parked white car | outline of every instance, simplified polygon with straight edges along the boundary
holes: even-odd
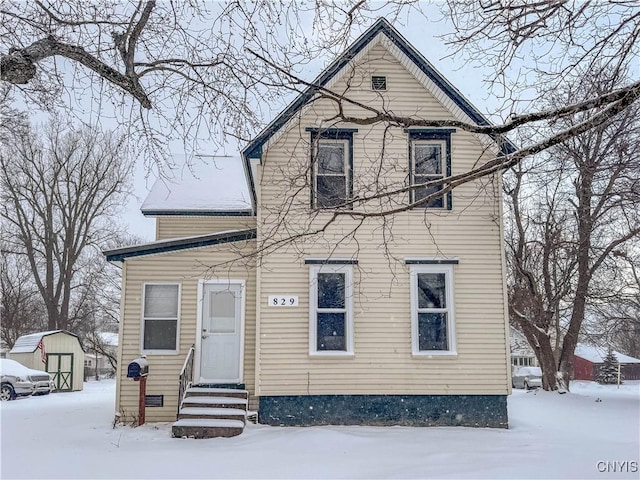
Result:
[[[515,388],[523,388],[527,390],[533,388],[538,388],[542,386],[542,372],[540,367],[526,366],[516,369],[512,376],[512,386]]]
[[[18,396],[39,395],[45,395],[54,390],[54,384],[51,375],[47,372],[28,368],[13,360],[7,359],[0,359],[0,370],[2,373],[2,385],[0,391],[0,399],[3,401],[15,399]]]

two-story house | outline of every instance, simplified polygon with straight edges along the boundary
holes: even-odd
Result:
[[[137,383],[126,380],[127,363],[144,353],[149,364],[146,417],[150,421],[173,421],[182,409],[173,433],[178,437],[239,434],[248,409],[257,411],[258,422],[273,425],[318,425],[322,424],[507,426],[507,395],[511,392],[500,183],[499,174],[466,183],[440,195],[441,186],[411,187],[461,173],[502,153],[493,139],[454,128],[407,128],[387,122],[362,121],[379,111],[416,119],[453,120],[486,126],[487,120],[384,19],[380,19],[338,58],[243,150],[241,160],[217,159],[197,188],[190,182],[159,194],[152,191],[142,212],[157,219],[157,242],[105,252],[109,260],[123,265],[123,278],[117,408],[125,417],[137,414]]]

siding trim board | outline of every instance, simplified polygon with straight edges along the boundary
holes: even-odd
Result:
[[[261,396],[259,403],[259,423],[275,426],[359,425],[445,426],[455,426],[508,428],[507,395],[306,395],[302,396]]]
[[[107,251],[103,252],[108,262],[123,262],[128,258],[164,253],[228,243],[254,239],[256,238],[256,229],[249,230],[226,232],[179,239],[162,241]]]

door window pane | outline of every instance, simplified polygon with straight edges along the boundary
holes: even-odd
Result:
[[[235,313],[236,298],[233,292],[229,291],[220,291],[216,292],[210,292],[209,298],[210,304],[210,323],[211,333],[235,333],[236,326]]]
[[[217,317],[235,317],[235,301],[236,299],[234,293],[230,291],[219,291],[217,292],[211,292],[210,295],[211,308],[212,316]]]

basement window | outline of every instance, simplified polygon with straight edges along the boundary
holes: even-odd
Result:
[[[386,76],[372,76],[371,79],[372,90],[381,91],[385,91],[387,88],[387,80]]]

